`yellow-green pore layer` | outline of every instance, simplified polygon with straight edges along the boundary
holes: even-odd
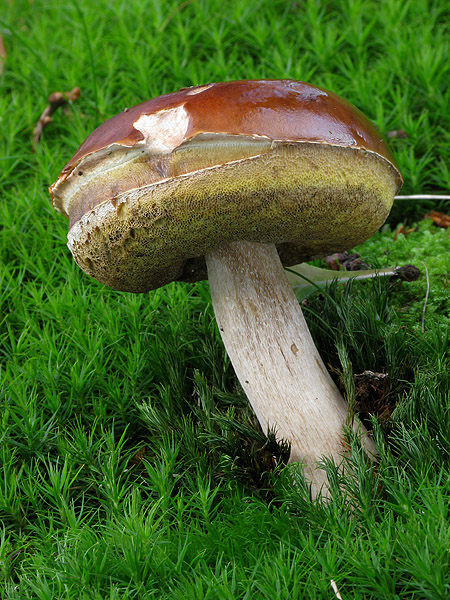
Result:
[[[125,171],[130,182],[137,182],[143,169],[143,159],[139,158],[107,171],[109,183],[103,200],[76,220],[69,231],[68,245],[77,263],[86,273],[114,289],[133,292],[144,292],[164,285],[174,280],[195,281],[206,277],[204,253],[227,242],[242,240],[276,244],[282,261],[286,266],[350,248],[371,236],[385,221],[399,185],[399,173],[391,163],[377,154],[366,150],[315,143],[272,143],[269,149],[260,154],[183,173],[112,195],[109,188],[117,181],[123,181]],[[76,213],[76,206],[87,206],[84,197],[96,188],[95,179],[75,193],[69,203]]]

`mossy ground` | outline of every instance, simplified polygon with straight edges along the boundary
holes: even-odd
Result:
[[[274,0],[166,2],[138,0],[56,2],[19,0],[3,4],[0,27],[8,54],[0,80],[0,519],[0,595],[7,599],[236,598],[331,598],[333,579],[344,599],[447,599],[450,595],[450,467],[449,232],[421,219],[432,208],[450,213],[450,202],[396,202],[386,229],[357,250],[374,266],[413,263],[423,271],[419,280],[408,284],[380,280],[336,286],[309,298],[305,313],[325,361],[373,431],[380,457],[375,467],[352,441],[351,476],[343,477],[327,464],[333,496],[327,504],[310,501],[300,471],[282,466],[286,450],[261,433],[230,366],[215,325],[207,284],[174,284],[140,297],[115,292],[86,277],[75,265],[65,245],[67,223],[50,205],[47,189],[76,148],[102,120],[142,100],[182,87],[213,81],[260,77],[302,79],[338,92],[363,110],[383,132],[403,130],[407,137],[394,137],[391,143],[405,180],[404,192],[447,192],[450,187],[449,7],[440,1]],[[34,151],[30,136],[51,92],[79,85],[83,94],[68,110],[56,112]],[[386,375],[383,385],[370,385],[364,396],[354,377],[367,371]],[[399,222],[415,231],[394,238]],[[423,262],[428,268],[429,291],[422,331],[427,280]]]
[[[388,227],[367,241],[360,250],[368,261],[378,267],[412,264],[421,269],[421,276],[417,281],[404,285],[394,299],[393,304],[402,315],[404,321],[414,328],[415,325],[421,328],[423,312],[425,321],[424,326],[430,329],[439,327],[445,330],[450,324],[450,238],[449,229],[436,226],[431,218],[426,218],[406,226]],[[431,296],[426,302],[427,286],[431,291]]]

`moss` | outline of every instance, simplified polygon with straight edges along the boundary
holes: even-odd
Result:
[[[393,295],[392,300],[393,305],[408,325],[412,327],[421,329],[422,316],[427,290],[427,271],[429,283],[429,294],[426,307],[425,318],[425,330],[439,321],[441,326],[450,327],[450,230],[436,227],[431,219],[424,219],[409,229],[403,234],[397,232],[400,226],[393,230],[387,226],[363,244],[357,247],[356,251],[361,254],[365,261],[375,267],[400,266],[407,264],[413,264],[421,270],[421,277],[415,282],[403,283]]]

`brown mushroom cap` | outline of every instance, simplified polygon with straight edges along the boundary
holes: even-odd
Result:
[[[352,247],[372,235],[385,220],[402,180],[393,158],[381,135],[359,110],[333,93],[301,82],[288,80],[261,80],[219,83],[185,89],[144,102],[110,119],[95,130],[80,147],[50,189],[55,208],[70,218],[69,247],[81,268],[100,281],[116,289],[141,292],[164,285],[174,279],[195,280],[205,277],[204,255],[208,250],[230,241],[242,240],[275,243],[284,263],[292,264]]]

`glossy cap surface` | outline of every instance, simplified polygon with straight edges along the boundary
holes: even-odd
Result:
[[[55,207],[70,218],[69,246],[81,267],[99,280],[118,289],[144,291],[178,278],[194,280],[204,276],[203,255],[209,248],[238,239],[276,243],[283,259],[290,264],[349,247],[370,236],[384,221],[402,180],[391,153],[379,132],[359,110],[335,94],[302,82],[287,80],[260,80],[210,84],[186,89],[147,101],[125,111],[102,124],[83,143],[50,189]]]

